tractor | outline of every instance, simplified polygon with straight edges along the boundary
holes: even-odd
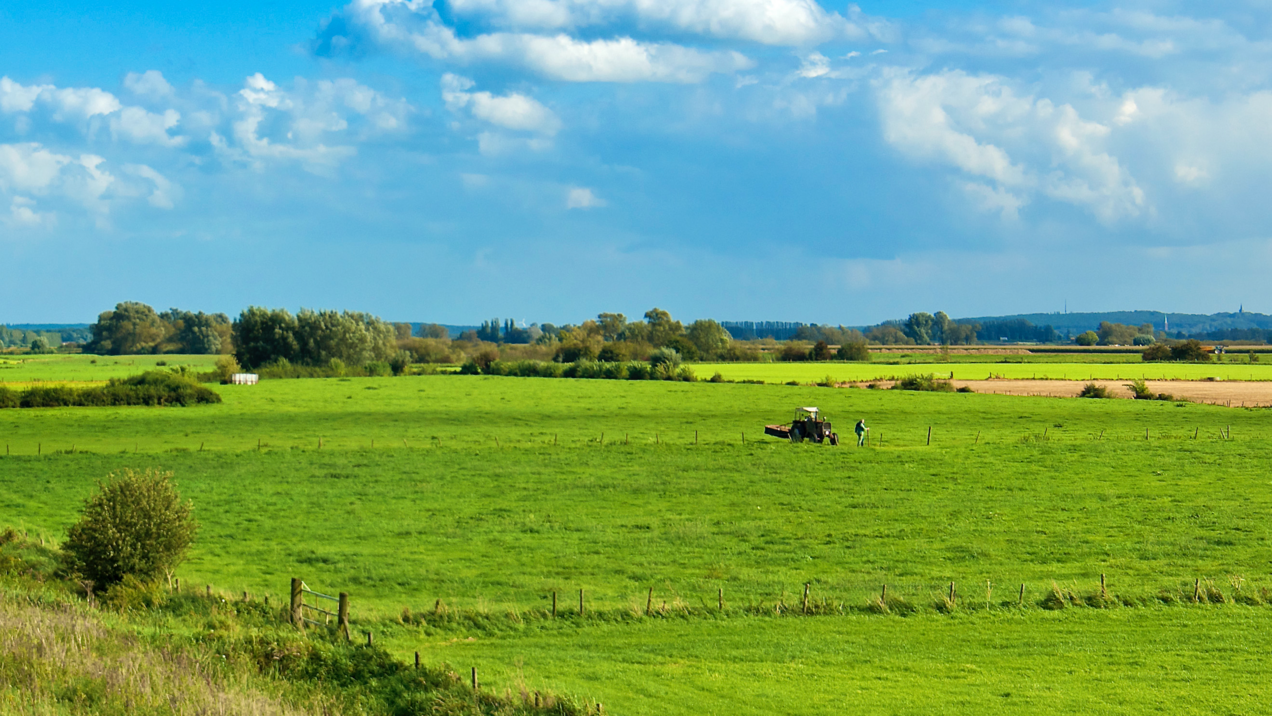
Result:
[[[790,426],[782,425],[765,425],[765,434],[798,443],[808,440],[818,443],[828,442],[834,446],[840,445],[837,433],[832,432],[831,421],[819,419],[818,407],[801,407],[796,410],[794,419]]]

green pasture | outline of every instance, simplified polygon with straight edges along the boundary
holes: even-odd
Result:
[[[1029,711],[1144,712],[1161,710],[1251,712],[1267,679],[1272,606],[1189,603],[1197,578],[1231,598],[1272,587],[1272,478],[1265,469],[1272,429],[1265,411],[1146,401],[1056,399],[763,385],[422,376],[416,377],[266,381],[256,386],[217,386],[225,403],[191,408],[0,410],[0,521],[59,539],[97,480],[123,467],[171,469],[203,526],[195,550],[178,575],[187,586],[283,599],[288,578],[299,575],[317,590],[352,594],[355,630],[369,630],[398,653],[480,669],[491,688],[546,688],[590,696],[617,714],[785,713]],[[764,423],[784,422],[802,405],[819,405],[845,435],[859,416],[872,427],[870,448],[793,445],[760,435]],[[1054,584],[1086,597],[1096,593],[1103,573],[1115,608],[1045,611],[1037,604]],[[868,614],[863,608],[883,586],[919,611],[909,616]],[[416,615],[447,611],[463,618],[402,625],[403,607]],[[954,581],[958,606],[948,615],[933,608]],[[819,616],[798,614],[805,582]],[[578,590],[583,588],[588,617],[578,616]],[[652,587],[656,616],[642,616]],[[559,619],[550,618],[552,592],[559,596]]]
[[[201,372],[211,370],[219,356],[211,355],[163,355],[113,356],[38,354],[34,355],[0,355],[0,384],[43,382],[104,382],[113,378],[123,378],[154,369],[161,364],[171,367],[183,365]]]
[[[968,362],[879,363],[811,362],[736,363],[703,363],[691,365],[698,377],[705,379],[718,372],[728,381],[759,380],[769,383],[796,381],[803,383],[819,382],[828,376],[839,382],[884,381],[916,374],[932,374],[938,377],[962,380],[984,380],[988,379],[1127,380],[1138,378],[1149,380],[1204,380],[1212,378],[1229,381],[1272,380],[1272,359],[1261,363],[1225,362],[1202,364],[1164,363],[1124,362],[1093,363],[992,361],[987,358],[1014,358],[1014,356],[976,357],[987,360]]]

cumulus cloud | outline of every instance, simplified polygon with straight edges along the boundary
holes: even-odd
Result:
[[[588,209],[606,206],[607,203],[595,195],[592,189],[581,187],[570,187],[566,193],[566,209]]]
[[[432,5],[418,0],[353,0],[327,26],[317,46],[320,53],[335,52],[364,38],[372,44],[463,64],[493,63],[517,66],[552,79],[574,82],[653,82],[696,83],[715,73],[730,73],[752,67],[754,63],[738,52],[726,50],[703,51],[665,42],[640,42],[628,36],[585,40],[562,33],[548,35],[520,32],[494,32],[461,38],[453,27],[446,25]]]
[[[116,138],[124,138],[139,144],[157,144],[162,146],[177,147],[186,143],[187,137],[169,135],[169,130],[175,128],[180,121],[181,115],[175,110],[170,109],[161,114],[152,113],[138,107],[125,107],[116,115],[112,116],[110,124],[112,133]]]
[[[475,118],[506,129],[530,132],[552,137],[559,131],[561,122],[555,113],[534,99],[517,93],[512,93],[502,96],[495,96],[488,92],[468,92],[475,85],[470,79],[448,73],[442,76],[442,96],[448,108],[453,111],[468,109]]]
[[[124,87],[134,94],[141,97],[154,100],[161,100],[174,94],[173,88],[158,70],[149,70],[143,73],[129,72],[124,79]]]
[[[245,79],[243,88],[236,95],[236,113],[229,138],[215,131],[211,132],[211,143],[221,155],[231,160],[244,162],[259,170],[271,162],[296,162],[312,173],[330,177],[340,164],[356,154],[356,148],[350,142],[375,135],[405,129],[411,107],[403,100],[393,100],[351,79],[325,80],[313,84],[299,78],[291,90],[283,89],[259,72]],[[282,127],[271,133],[266,125]]]
[[[848,17],[827,11],[814,0],[451,0],[448,7],[459,17],[486,22],[496,27],[517,30],[564,30],[631,25],[646,31],[670,31],[723,39],[737,39],[769,45],[790,46],[809,46],[840,39],[861,39],[886,31],[887,25],[882,20],[866,18],[856,6],[850,6]]]
[[[10,212],[5,223],[13,227],[30,228],[51,225],[56,222],[53,214],[39,212],[36,208],[36,202],[28,197],[13,196],[10,203]]]
[[[896,70],[878,84],[878,97],[885,140],[909,156],[951,166],[992,191],[981,198],[1012,196],[1009,203],[980,202],[1009,216],[1034,192],[1084,208],[1105,222],[1139,215],[1147,209],[1146,195],[1131,175],[1103,146],[1111,130],[1107,125],[1083,119],[1072,106],[1018,94],[1004,77],[948,71],[925,75]]]

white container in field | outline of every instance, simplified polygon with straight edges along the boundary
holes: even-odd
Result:
[[[254,385],[258,383],[259,379],[258,374],[244,373],[239,373],[231,375],[230,383],[236,385]]]

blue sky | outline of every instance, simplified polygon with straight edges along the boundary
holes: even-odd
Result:
[[[1184,2],[826,2],[785,0],[355,0],[350,3],[122,2],[48,1],[0,8],[0,322],[80,322],[122,300],[235,314],[247,305],[359,309],[391,319],[470,323],[494,316],[562,323],[613,310],[636,316],[657,305],[679,317],[865,324],[922,310],[962,315],[1145,308],[1175,312],[1272,311],[1261,287],[1272,264],[1272,203],[1264,199],[1272,172],[1272,6],[1264,0],[1236,0],[1217,7]]]

